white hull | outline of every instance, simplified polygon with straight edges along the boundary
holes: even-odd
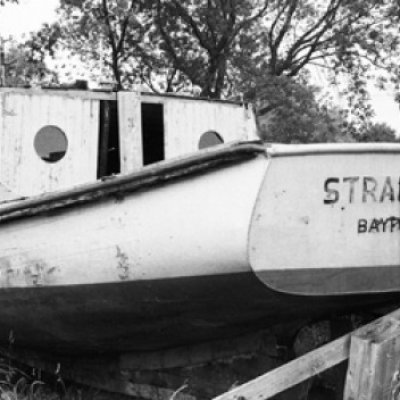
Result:
[[[365,188],[371,201],[363,201],[363,192],[342,179],[349,176],[375,176],[377,182],[400,171],[400,146],[287,146],[269,148],[260,144],[241,144],[204,152],[189,158],[148,167],[138,173],[36,198],[4,204],[0,210],[0,340],[6,341],[11,329],[22,345],[51,346],[54,351],[69,351],[73,348],[101,352],[106,345],[112,351],[165,348],[180,344],[241,333],[249,330],[303,317],[398,299],[400,290],[400,230],[363,233],[358,230],[360,219],[399,218],[400,200],[398,191],[392,195],[389,186],[374,189],[377,201],[372,201],[372,187]]]
[[[244,272],[250,271],[247,255],[247,235],[253,208],[266,167],[266,159],[261,157],[244,163],[196,177],[184,182],[173,183],[159,187],[124,195],[122,199],[117,198],[107,199],[71,209],[58,211],[54,214],[23,219],[4,225],[0,230],[0,287],[17,287],[89,284],[187,277]]]

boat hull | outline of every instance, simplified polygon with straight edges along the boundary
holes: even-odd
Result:
[[[153,351],[199,343],[217,339],[229,338],[258,330],[294,324],[300,325],[318,317],[329,317],[330,313],[348,313],[400,300],[400,295],[395,294],[329,297],[309,297],[288,295],[269,290],[252,272],[233,274],[100,284],[57,287],[14,288],[0,291],[0,341],[6,344],[12,336],[12,348],[30,348],[53,354],[79,355]]]
[[[343,148],[328,146],[321,152],[304,147],[273,151],[262,145],[247,144],[203,153],[175,163],[169,162],[145,169],[138,173],[67,191],[7,204],[0,208],[0,342],[22,347],[39,348],[55,353],[110,353],[152,351],[239,335],[253,331],[328,316],[332,313],[345,313],[400,301],[400,246],[396,231],[370,232],[366,235],[356,229],[360,219],[378,218],[382,214],[396,216],[400,195],[392,193],[388,177],[400,168],[400,146],[347,147]],[[337,165],[337,159],[356,160],[354,173],[362,177],[377,171],[383,184],[380,194],[383,200],[370,204],[358,193],[361,205],[355,204],[355,178],[344,180],[345,186],[331,186],[330,176],[341,177],[348,169]],[[345,205],[335,200],[337,190],[346,190]],[[372,199],[371,186],[365,190]]]
[[[249,236],[249,256],[252,267],[259,278],[270,288],[285,293],[319,296],[371,293],[395,292],[400,290],[400,174],[400,146],[387,144],[339,145],[279,147],[273,152],[255,208]]]

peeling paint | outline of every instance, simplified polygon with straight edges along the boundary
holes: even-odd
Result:
[[[44,264],[40,262],[36,262],[32,264],[25,267],[24,272],[25,276],[28,280],[28,282],[35,286],[38,286],[43,284],[43,275],[45,268]]]
[[[122,280],[127,280],[129,277],[129,263],[128,256],[122,251],[118,245],[116,247],[117,253],[116,258],[117,256],[118,263],[117,268],[119,272],[119,278]]]
[[[310,223],[310,218],[307,216],[302,217],[300,218],[303,223],[307,225]]]
[[[18,115],[14,110],[8,110],[4,108],[3,109],[3,116],[6,117],[14,117]]]
[[[52,267],[47,270],[47,274],[49,274],[49,275],[54,273],[57,269],[56,267]]]

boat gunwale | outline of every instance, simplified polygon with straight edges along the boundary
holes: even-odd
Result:
[[[207,171],[217,167],[245,161],[256,157],[261,154],[268,158],[291,157],[301,156],[337,154],[400,154],[400,144],[386,143],[372,143],[362,144],[358,143],[302,144],[295,145],[281,144],[271,144],[260,141],[252,141],[248,142],[237,142],[222,145],[204,150],[171,160],[165,160],[155,164],[144,167],[138,171],[122,175],[108,176],[94,182],[81,185],[68,189],[27,198],[22,197],[17,199],[0,202],[0,223],[24,217],[37,215],[57,209],[95,201],[111,196],[122,197],[127,193],[155,186],[190,175]]]
[[[122,198],[124,194],[155,186],[190,175],[207,171],[217,167],[245,161],[256,157],[261,154],[267,155],[265,146],[258,141],[253,142],[237,142],[232,144],[219,146],[215,148],[206,150],[172,160],[168,160],[144,167],[141,170],[122,175],[107,176],[95,182],[81,185],[68,189],[27,198],[21,198],[0,203],[0,223],[24,217],[37,215],[57,209],[95,201],[108,197]]]
[[[267,149],[268,157],[271,158],[282,157],[303,156],[316,155],[314,156],[325,155],[356,154],[400,154],[400,143],[375,143],[339,143],[303,144],[292,145],[284,144],[268,144]]]

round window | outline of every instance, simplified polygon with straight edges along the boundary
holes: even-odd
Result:
[[[202,135],[199,142],[199,149],[203,149],[224,143],[223,138],[215,131],[208,131],[203,134]]]
[[[56,162],[62,159],[65,155],[68,147],[68,143],[67,138],[65,134],[58,126],[48,125],[41,128],[37,133],[34,139],[34,147],[36,152],[41,159],[47,162],[52,163]]]

